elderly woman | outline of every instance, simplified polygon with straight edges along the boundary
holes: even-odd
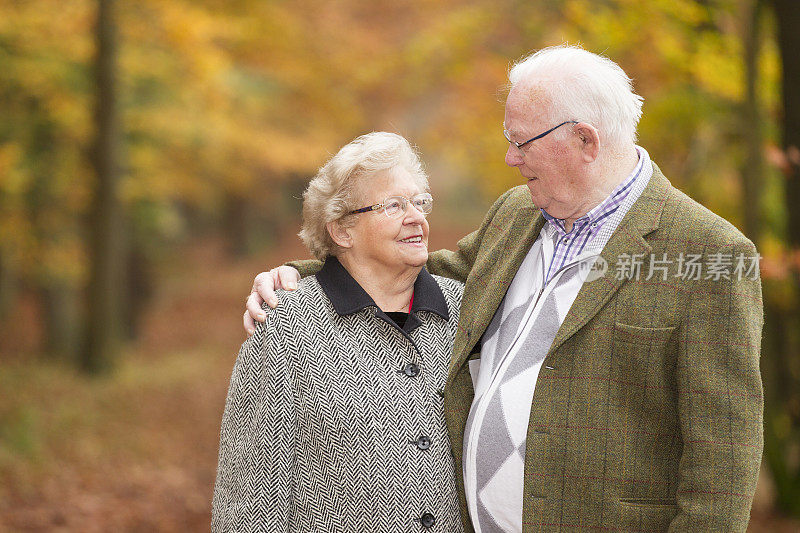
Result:
[[[277,292],[281,303],[275,310],[264,307],[268,318],[242,346],[234,367],[222,422],[218,471],[213,502],[212,530],[288,532],[381,531],[461,531],[453,462],[444,421],[441,391],[445,382],[463,286],[454,280],[431,276],[425,269],[429,228],[426,216],[433,206],[427,179],[417,155],[405,139],[391,133],[370,133],[345,146],[319,170],[304,193],[302,240],[316,257],[325,261],[321,272],[300,282],[296,292]]]

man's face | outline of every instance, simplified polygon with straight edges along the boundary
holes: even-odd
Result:
[[[506,164],[517,168],[527,182],[534,204],[556,218],[568,219],[580,216],[591,193],[591,185],[585,171],[580,140],[573,130],[573,124],[566,124],[560,128],[545,136],[526,145],[521,149],[509,143],[505,158]],[[519,84],[513,88],[506,101],[504,126],[513,141],[523,142],[572,117],[559,117],[557,122],[551,124],[547,120],[542,106],[546,105],[547,99],[540,89]]]

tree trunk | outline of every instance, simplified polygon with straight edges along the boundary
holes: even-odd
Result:
[[[783,144],[787,161],[785,172],[785,185],[788,222],[787,235],[790,246],[795,249],[800,248],[800,180],[800,61],[797,55],[800,50],[800,7],[797,0],[772,0],[775,10],[778,33],[778,43],[781,54],[783,78],[782,85],[783,120]]]
[[[88,303],[85,346],[80,355],[80,367],[88,373],[96,373],[110,367],[115,358],[119,336],[119,321],[121,289],[121,270],[123,262],[121,258],[122,239],[120,207],[117,194],[119,130],[116,97],[116,41],[114,17],[114,0],[98,0],[96,31],[96,41],[97,47],[95,63],[96,87],[95,120],[96,134],[91,156],[96,180],[93,200],[90,209],[90,273],[87,298]]]
[[[746,235],[758,245],[761,234],[761,203],[764,169],[762,121],[759,98],[757,93],[758,79],[758,61],[760,49],[762,0],[746,0],[743,21],[743,36],[745,87],[745,99],[743,107],[743,132],[746,150],[741,172],[743,194],[744,228]]]
[[[796,264],[789,278],[783,283],[777,282],[773,288],[768,280],[764,287],[781,293],[782,298],[771,298],[766,304],[765,370],[770,369],[773,375],[766,388],[765,435],[765,457],[772,472],[776,490],[776,502],[780,510],[791,515],[800,516],[800,404],[800,369],[797,362],[800,357],[800,318],[797,299],[800,278]],[[785,203],[787,216],[786,239],[791,253],[800,249],[800,157],[800,63],[796,55],[800,49],[800,12],[796,0],[771,0],[775,11],[779,47],[783,71],[782,82],[783,115],[782,119],[783,145],[786,163],[783,169],[785,176]]]
[[[70,360],[74,357],[79,340],[79,322],[78,295],[73,287],[62,283],[40,287],[38,291],[45,327],[44,352],[46,357],[58,359]]]
[[[10,263],[6,258],[4,251],[0,248],[0,320],[4,319],[6,315],[10,310],[17,294],[17,281],[16,274],[10,267]]]

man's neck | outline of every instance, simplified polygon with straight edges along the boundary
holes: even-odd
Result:
[[[613,190],[623,182],[635,169],[639,159],[639,155],[634,145],[630,145],[630,149],[618,154],[612,153],[606,156],[606,162],[598,161],[598,171],[595,177],[597,186],[592,192],[589,199],[578,214],[564,220],[564,228],[567,233],[572,230],[574,222],[599,205],[611,194]]]

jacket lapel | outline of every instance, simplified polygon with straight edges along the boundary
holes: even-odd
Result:
[[[618,258],[624,254],[630,255],[643,254],[646,259],[651,248],[643,238],[658,228],[662,210],[670,184],[654,163],[654,171],[647,186],[616,229],[602,251],[601,256],[606,262],[608,269],[604,276],[596,280],[584,283],[557,333],[548,354],[552,354],[568,339],[577,332],[593,318],[628,278],[621,276],[617,276],[615,271]]]
[[[462,305],[475,305],[471,313],[472,321],[464,324],[456,339],[453,364],[451,369],[459,369],[467,360],[470,350],[482,335],[493,317],[530,248],[534,243],[546,221],[539,210],[529,202],[530,198],[526,196],[529,206],[519,208],[509,226],[515,228],[516,235],[510,235],[495,252],[481,258],[481,263],[472,272],[478,271],[477,280],[472,287],[468,282]],[[485,275],[479,274],[486,271]]]

